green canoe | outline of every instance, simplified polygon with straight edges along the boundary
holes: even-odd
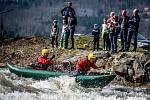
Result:
[[[103,75],[91,76],[87,76],[83,75],[85,76],[80,75],[82,76],[77,76],[76,78],[76,82],[83,87],[90,88],[92,88],[101,87],[101,88],[109,84],[116,76],[117,75]]]
[[[7,64],[8,69],[9,67],[10,72],[14,73],[19,76],[25,77],[29,77],[37,79],[45,79],[51,77],[58,77],[63,75],[67,75],[65,73],[59,72],[46,71],[42,70],[36,70],[24,67],[20,67],[13,64]]]
[[[14,73],[19,76],[26,77],[30,77],[36,79],[45,79],[51,77],[58,77],[63,75],[67,75],[67,74],[60,72],[56,72],[48,71],[38,70],[30,69],[26,67],[23,67],[17,66],[13,64],[7,64],[8,69],[9,67],[10,72]],[[116,76],[117,75],[95,75],[91,76],[81,75],[79,77],[78,75],[75,79],[75,80],[80,86],[88,88],[92,87],[93,88],[99,87],[103,87],[109,84]]]

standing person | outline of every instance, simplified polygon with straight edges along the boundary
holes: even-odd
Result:
[[[114,19],[112,19],[109,25],[110,34],[109,35],[110,40],[111,44],[111,52],[112,54],[117,53],[117,43],[118,33],[120,32],[119,28],[118,15],[117,17],[115,14]]]
[[[73,12],[69,12],[68,23],[69,34],[71,37],[71,41],[72,45],[70,49],[73,49],[74,47],[74,38],[75,26],[77,25],[77,21],[76,17],[71,13]]]
[[[118,35],[120,32],[120,27],[119,20],[118,16],[115,16],[114,25],[115,30],[113,31],[115,31],[114,40],[114,53],[117,53],[117,43]]]
[[[110,49],[110,45],[108,44],[110,44],[109,35],[109,31],[107,23],[107,19],[105,18],[103,21],[102,28],[102,32],[103,46],[103,50],[109,50]]]
[[[121,28],[120,32],[121,42],[121,49],[118,51],[127,51],[127,38],[129,23],[128,25],[129,17],[127,15],[127,11],[126,10],[122,10],[122,13],[120,18],[119,21]]]
[[[72,2],[67,2],[67,7],[63,8],[61,11],[62,16],[64,16],[68,18],[69,14],[70,11],[75,17],[76,13],[74,9],[73,7],[72,9]]]
[[[57,24],[57,20],[54,20],[53,23],[51,30],[52,42],[51,40],[52,48],[54,48],[54,41],[56,45],[56,49],[58,46],[58,38],[59,32],[59,28]]]
[[[109,41],[110,39],[109,43],[109,47],[110,45],[109,50],[111,50],[111,46],[110,33],[112,30],[110,30],[110,27],[112,23],[114,20],[115,12],[111,12],[109,18],[107,19],[107,23],[109,31]]]
[[[61,35],[60,44],[60,48],[66,49],[68,46],[68,40],[69,36],[68,29],[67,20],[63,20],[62,32]]]
[[[98,28],[98,24],[94,24],[94,29],[92,30],[93,40],[93,50],[94,52],[97,44],[97,52],[99,49],[99,45],[100,33],[100,29]]]
[[[131,38],[132,40],[132,35],[134,35],[134,47],[133,51],[136,51],[137,45],[137,41],[138,31],[140,20],[139,14],[138,16],[139,10],[138,9],[134,9],[133,12],[133,16],[130,18],[129,23],[129,30],[128,34],[129,32],[128,39],[128,43],[127,50],[129,50],[130,46]]]

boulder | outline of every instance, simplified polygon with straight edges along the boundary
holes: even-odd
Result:
[[[6,64],[2,63],[0,63],[0,68],[5,68],[6,66]]]
[[[150,59],[144,64],[145,74],[150,76]]]
[[[141,76],[143,76],[145,71],[144,70],[144,65],[143,67],[140,61],[141,60],[136,59],[133,64],[133,68],[135,72],[134,79],[137,83],[138,82],[141,80]]]

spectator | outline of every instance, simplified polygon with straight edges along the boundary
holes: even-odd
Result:
[[[73,12],[69,12],[68,23],[69,35],[71,35],[71,41],[72,45],[70,49],[73,49],[74,47],[74,38],[75,26],[77,25],[77,21],[76,17],[71,13]]]
[[[69,36],[68,29],[67,21],[65,20],[63,20],[62,32],[61,35],[60,44],[60,48],[66,49],[68,46],[68,40]]]
[[[94,28],[92,32],[93,38],[93,50],[94,52],[97,44],[97,52],[99,49],[99,45],[100,33],[100,29],[98,28],[98,24],[94,24]]]
[[[103,46],[103,50],[109,50],[110,48],[110,44],[109,35],[109,31],[107,21],[107,19],[104,19],[103,21],[102,28],[102,32]]]
[[[120,18],[119,21],[121,28],[120,32],[121,42],[121,49],[118,51],[127,51],[127,38],[128,30],[129,24],[128,26],[129,17],[127,15],[127,11],[126,10],[122,10],[122,13]]]
[[[54,41],[56,45],[56,49],[58,46],[58,38],[59,32],[59,28],[57,24],[57,20],[54,20],[53,23],[51,30],[51,35],[52,39],[51,44],[52,44],[52,48],[54,48]]]
[[[51,58],[48,57],[49,53],[49,50],[47,49],[43,49],[42,51],[42,55],[39,56],[35,58],[35,62],[30,66],[34,68],[32,69],[39,70],[46,70],[51,69],[49,70],[53,71],[57,68],[55,68],[53,62],[52,64],[52,59],[56,57],[55,56],[54,54]]]
[[[134,9],[133,12],[133,16],[130,18],[129,23],[129,30],[128,34],[129,32],[128,38],[128,42],[127,49],[128,51],[130,47],[130,43],[133,35],[134,35],[134,47],[133,51],[136,51],[137,47],[137,39],[138,31],[140,20],[139,14],[138,16],[139,10],[138,9]]]
[[[109,35],[111,46],[111,52],[112,54],[117,53],[117,43],[118,33],[120,32],[119,29],[118,16],[115,16],[114,14],[113,18],[110,23],[108,27],[109,27],[109,31],[110,31]]]

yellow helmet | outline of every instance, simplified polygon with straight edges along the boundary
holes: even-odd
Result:
[[[42,51],[42,55],[50,53],[49,52],[49,50],[47,49],[43,49]]]
[[[93,57],[95,59],[97,57],[96,54],[92,53],[91,52],[88,56],[88,60],[92,59]]]

